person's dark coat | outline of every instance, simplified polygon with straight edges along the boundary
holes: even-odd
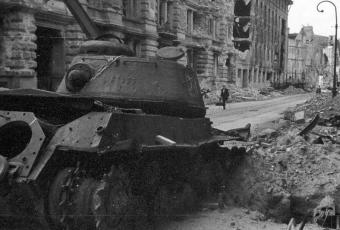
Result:
[[[227,88],[222,88],[221,92],[221,96],[220,94],[222,100],[228,100],[229,96],[229,92]]]

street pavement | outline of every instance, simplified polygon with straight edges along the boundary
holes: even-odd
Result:
[[[253,131],[255,129],[262,124],[273,121],[282,117],[282,112],[286,110],[287,108],[297,106],[295,105],[303,103],[307,100],[312,97],[312,94],[301,94],[295,95],[285,96],[268,100],[262,101],[243,102],[237,103],[227,104],[225,111],[221,106],[208,106],[207,116],[211,119],[213,123],[213,127],[223,130],[226,130],[243,127],[250,122]]]

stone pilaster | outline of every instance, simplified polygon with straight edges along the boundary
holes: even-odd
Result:
[[[214,75],[213,70],[214,61],[213,52],[209,50],[198,50],[197,55],[197,72],[200,82],[202,88],[207,88],[211,90],[214,85],[215,77],[212,75]]]
[[[158,49],[158,44],[157,40],[154,40],[150,38],[144,39],[146,40],[141,41],[141,56],[144,57],[151,57],[155,56]]]
[[[66,27],[65,34],[65,50],[66,55],[65,64],[68,65],[70,64],[74,56],[78,54],[79,50],[79,48],[86,38],[86,36],[82,31],[80,27],[76,24],[72,25],[70,25]]]
[[[2,35],[1,49],[2,51],[0,55],[0,78],[7,79],[8,87],[14,88],[25,87],[36,88],[36,79],[35,68],[37,67],[36,58],[36,52],[37,46],[35,42],[37,38],[35,34],[36,28],[34,14],[28,10],[16,9],[5,13],[3,16],[1,36]]]

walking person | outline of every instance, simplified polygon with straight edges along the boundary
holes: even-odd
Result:
[[[229,92],[225,85],[224,84],[221,90],[221,94],[220,96],[222,101],[223,109],[224,110],[225,110],[226,104],[226,103],[228,100],[229,96]]]
[[[321,94],[321,89],[320,85],[319,85],[316,90],[316,94]]]

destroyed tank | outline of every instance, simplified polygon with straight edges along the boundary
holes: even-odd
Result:
[[[232,152],[222,143],[243,139],[239,132],[233,131],[228,133],[213,129],[210,120],[205,117],[206,109],[203,102],[197,78],[193,70],[175,62],[182,56],[180,47],[169,47],[159,50],[158,57],[149,59],[134,57],[132,51],[113,35],[100,36],[99,30],[76,0],[64,0],[66,4],[89,38],[98,37],[97,40],[90,40],[83,43],[78,54],[73,60],[56,92],[31,89],[14,89],[0,92],[0,204],[2,217],[20,218],[25,223],[37,223],[45,229],[141,229],[141,222],[147,221],[156,215],[169,215],[172,211],[195,202],[193,197],[202,197],[212,190],[217,190],[222,184],[222,179],[212,173],[218,167],[227,167],[229,154],[237,154],[242,150],[234,148]],[[249,126],[244,131],[249,135]],[[203,179],[209,177],[209,182]]]

